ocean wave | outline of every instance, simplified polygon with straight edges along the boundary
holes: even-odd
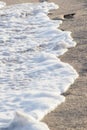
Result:
[[[78,76],[77,72],[75,71],[73,67],[66,63],[61,62],[58,57],[66,52],[70,47],[73,47],[77,44],[73,40],[70,32],[66,31],[62,31],[58,28],[62,21],[58,20],[51,20],[47,15],[50,10],[56,9],[59,7],[53,3],[42,2],[44,3],[35,3],[37,4],[29,3],[21,4],[9,6],[5,6],[5,8],[1,8],[0,13],[0,74],[1,72],[0,79],[0,130],[40,130],[49,129],[46,124],[42,123],[41,120],[45,115],[53,110],[61,103],[65,101],[65,97],[61,95],[64,91],[65,92]],[[1,7],[2,5],[6,5],[4,3],[0,3]],[[16,111],[23,111],[21,113]],[[28,117],[25,117],[27,113]],[[14,113],[16,113],[15,115],[14,117]]]

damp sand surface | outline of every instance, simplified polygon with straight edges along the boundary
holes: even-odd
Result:
[[[63,30],[68,30],[72,32],[72,36],[77,43],[77,46],[74,48],[69,49],[69,51],[61,57],[61,60],[70,64],[76,69],[79,74],[79,77],[66,93],[64,93],[65,97],[66,97],[66,101],[56,108],[56,110],[46,116],[44,120],[47,123],[51,130],[87,130],[87,0],[64,0],[53,0],[53,2],[58,3],[60,7],[59,10],[50,15],[51,18],[56,19],[63,18],[64,15],[75,13],[76,14],[72,17],[74,18],[67,18],[63,20],[63,24],[59,27]]]

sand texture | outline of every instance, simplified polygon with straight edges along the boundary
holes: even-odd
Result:
[[[72,32],[72,36],[77,43],[77,46],[74,48],[69,49],[69,51],[61,57],[61,60],[70,64],[76,69],[79,74],[79,77],[66,93],[64,93],[64,94],[66,98],[66,102],[62,103],[56,110],[51,113],[48,114],[44,119],[44,120],[48,125],[51,130],[87,130],[87,0],[48,0],[48,2],[52,1],[56,3],[60,6],[60,9],[53,11],[49,15],[51,18],[56,20],[59,19],[63,19],[63,23],[60,27],[61,29],[66,31],[68,30]],[[38,0],[3,0],[5,1],[9,4],[12,4],[24,2],[38,2]],[[73,15],[68,15],[68,14],[72,14]]]
[[[77,43],[77,46],[74,48],[69,49],[69,51],[61,57],[61,59],[62,61],[70,63],[77,71],[79,73],[79,77],[76,81],[70,88],[65,94],[64,92],[64,94],[66,98],[66,102],[61,104],[56,110],[49,114],[45,118],[45,122],[47,123],[51,130],[87,130],[87,0],[72,0],[51,0],[59,4],[60,8],[59,10],[50,15],[51,18],[56,19],[61,16],[62,17],[67,14],[71,14],[75,13],[75,15],[71,18],[65,18],[63,21],[63,23],[60,28],[63,30],[68,30],[72,32],[72,36]]]

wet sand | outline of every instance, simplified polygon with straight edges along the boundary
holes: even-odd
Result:
[[[60,19],[64,17],[64,16],[68,16],[63,19],[63,24],[59,27],[63,30],[68,31],[68,30],[72,32],[72,36],[77,43],[77,46],[74,48],[70,48],[68,52],[62,56],[61,55],[61,60],[70,64],[76,69],[79,74],[79,77],[66,93],[62,94],[66,96],[66,102],[63,103],[59,106],[54,111],[50,113],[45,117],[43,121],[45,121],[48,125],[51,130],[87,130],[87,0],[48,0],[49,2],[52,1],[58,4],[61,7],[57,10],[52,12],[49,16],[53,19]],[[38,2],[38,0],[14,0],[16,1],[10,0],[3,0],[6,1],[8,4],[12,4],[26,2]],[[73,16],[69,15],[71,14],[75,14]]]
[[[69,51],[61,57],[61,60],[70,64],[76,69],[79,74],[79,77],[66,93],[64,93],[64,94],[66,98],[66,102],[62,103],[56,110],[46,116],[44,120],[47,123],[51,130],[87,130],[87,0],[49,0],[59,4],[60,8],[58,11],[54,11],[54,12],[50,17],[54,19],[58,19],[58,17],[62,16],[62,17],[67,14],[75,14],[72,18],[68,17],[63,20],[63,24],[59,27],[63,30],[68,30],[72,32],[72,36],[75,41],[77,42],[77,46],[74,48],[69,49]]]

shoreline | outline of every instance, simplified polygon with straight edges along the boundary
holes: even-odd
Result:
[[[87,130],[87,93],[86,95],[87,89],[87,55],[86,57],[87,52],[86,47],[87,49],[87,40],[86,36],[87,30],[87,18],[86,13],[87,15],[87,9],[86,4],[87,0],[73,0],[67,1],[69,0],[58,0],[60,1],[54,0],[49,0],[52,1],[59,5],[60,8],[56,11],[50,16],[53,19],[57,18],[56,19],[61,16],[62,19],[64,15],[75,13],[76,14],[72,17],[74,18],[65,18],[63,21],[62,25],[59,27],[61,30],[70,31],[72,32],[72,37],[77,44],[76,47],[72,48],[71,48],[63,55],[59,58],[64,62],[66,62],[73,66],[78,73],[79,75],[78,79],[75,81],[73,85],[71,85],[67,92],[63,94],[65,96],[66,100],[66,101],[58,106],[54,111],[50,113],[45,117],[43,121],[45,121],[48,125],[51,130]]]
[[[60,8],[52,13],[50,16],[50,18],[55,19],[61,18],[62,19],[66,14],[75,13],[75,16],[72,18],[68,18],[64,19],[62,25],[58,28],[62,29],[60,30],[71,31],[72,33],[73,40],[77,42],[77,46],[73,48],[71,48],[62,56],[59,58],[64,62],[66,62],[72,65],[76,70],[79,74],[79,78],[75,81],[73,85],[71,85],[67,92],[63,94],[66,98],[66,101],[60,105],[52,112],[47,115],[43,120],[49,126],[50,130],[86,130],[87,128],[87,99],[86,89],[87,83],[86,78],[87,80],[87,61],[86,50],[87,44],[84,43],[87,43],[86,34],[87,29],[86,24],[87,19],[86,16],[86,1],[84,0],[69,0],[71,1],[65,0],[58,0],[60,1],[54,0],[50,0],[47,2],[54,2],[59,5]],[[2,0],[8,3],[8,4],[6,5],[11,4],[26,2],[40,2],[37,0],[19,0],[14,2],[13,0]],[[83,18],[84,20],[84,25],[83,22]],[[67,3],[69,4],[66,4]]]

